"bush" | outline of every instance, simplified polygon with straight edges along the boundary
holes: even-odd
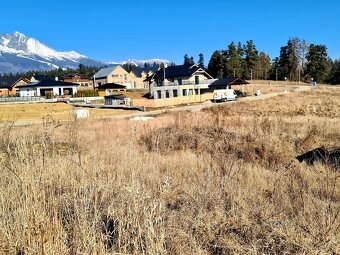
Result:
[[[92,90],[80,90],[82,91],[77,91],[77,93],[75,93],[74,97],[95,97],[99,96],[98,91]]]

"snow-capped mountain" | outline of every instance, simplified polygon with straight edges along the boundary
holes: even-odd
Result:
[[[69,68],[76,69],[80,63],[87,66],[97,66],[99,67],[107,65],[118,65],[129,64],[139,66],[143,66],[146,62],[152,66],[155,63],[159,64],[164,63],[170,65],[171,61],[159,59],[139,60],[135,60],[133,59],[121,62],[111,62],[105,63],[80,54],[74,51],[59,52],[47,46],[34,38],[30,38],[19,32],[15,32],[12,34],[0,34],[0,73],[18,73],[36,70],[48,70],[58,68]]]
[[[159,64],[166,63],[164,64],[170,65],[171,63],[171,61],[161,59],[157,59],[141,60],[129,59],[129,60],[121,62],[120,64],[126,64],[138,66],[142,66],[146,63],[151,65],[151,67],[154,63]]]
[[[89,66],[101,66],[105,65],[104,63],[87,57],[76,52],[75,51],[59,52],[47,46],[34,38],[30,38],[18,32],[14,32],[13,34],[7,34],[7,33],[0,35],[0,73],[9,72],[15,73],[20,72],[24,72],[32,70],[46,70],[58,68],[77,68],[80,63]]]

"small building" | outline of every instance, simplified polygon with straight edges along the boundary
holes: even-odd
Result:
[[[50,97],[57,96],[70,95],[70,96],[74,95],[77,91],[78,84],[66,82],[55,80],[42,80],[44,81],[35,82],[18,86],[17,88],[19,91],[19,95],[20,97],[31,96],[52,96]]]
[[[0,77],[0,96],[4,96],[17,95],[17,86],[27,84],[30,82],[29,80],[25,78],[11,77]]]
[[[214,89],[229,89],[233,88],[230,86],[235,85],[242,85],[249,84],[248,82],[240,78],[239,78],[233,76],[229,76],[231,77],[222,78],[218,79],[210,84],[209,87],[209,88]]]
[[[126,103],[126,101],[127,97],[121,94],[117,95],[109,95],[104,97],[105,99],[105,105],[125,105]]]
[[[126,86],[120,84],[114,83],[105,83],[107,84],[99,85],[94,89],[98,91],[98,95],[101,96],[108,96],[118,92],[126,91]]]

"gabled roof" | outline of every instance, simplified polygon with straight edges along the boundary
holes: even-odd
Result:
[[[89,79],[89,78],[79,74],[77,73],[73,73],[75,74],[64,75],[66,76],[61,77],[61,79],[71,79],[75,77],[75,76],[79,76],[81,79]]]
[[[94,76],[96,79],[102,78],[105,78],[109,76],[118,66],[119,68],[119,65],[116,66],[114,66],[100,69]]]
[[[51,80],[51,77],[50,77],[46,75],[33,75],[33,77],[36,81]]]
[[[0,88],[6,88],[10,89],[11,88],[17,83],[21,80],[25,81],[27,83],[31,82],[25,78],[11,77],[0,77]]]
[[[36,82],[23,85],[17,86],[21,88],[28,87],[58,87],[63,86],[61,87],[70,86],[79,86],[79,84],[66,82],[62,81],[50,80],[45,80],[37,82]]]
[[[96,88],[99,89],[124,89],[127,87],[125,86],[120,84],[114,83],[105,83],[107,84],[100,85]]]
[[[123,100],[127,97],[125,95],[121,94],[117,95],[112,95],[104,96],[105,99],[112,99],[119,100]]]
[[[212,78],[205,70],[201,68],[196,65],[179,65],[177,66],[172,66],[165,68],[165,78],[187,77],[191,77],[193,75],[197,72],[201,72],[205,73],[208,78]],[[161,68],[161,69],[156,72],[155,75],[161,80],[165,79],[164,78],[164,69]]]
[[[132,71],[136,76],[137,77],[141,77],[141,76],[144,71],[147,75],[149,71],[152,71],[154,73],[158,71],[158,68],[156,67],[148,67],[144,68],[138,67],[132,67],[131,73]]]
[[[210,88],[223,87],[234,85],[249,84],[248,82],[240,78],[238,78],[233,76],[229,76],[231,77],[221,78],[215,81],[209,85]]]

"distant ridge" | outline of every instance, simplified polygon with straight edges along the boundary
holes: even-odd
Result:
[[[7,73],[11,72],[13,73],[24,72],[32,70],[48,70],[58,68],[77,68],[80,63],[85,65],[94,66],[101,66],[106,64],[104,63],[90,58],[84,55],[82,55],[74,51],[59,52],[47,46],[34,38],[30,38],[19,32],[15,32],[12,34],[5,33],[0,35],[0,73]]]
[[[133,59],[121,62],[105,62],[93,59],[73,51],[59,52],[47,46],[38,40],[27,36],[19,32],[15,32],[11,34],[8,33],[0,34],[0,73],[18,73],[30,71],[41,71],[55,69],[60,67],[64,69],[68,68],[75,69],[81,64],[88,66],[95,66],[99,67],[107,65],[120,64],[120,65],[127,64],[142,66],[146,63],[150,64],[151,66],[155,63],[159,64],[163,63],[170,64],[171,62],[167,60],[158,59],[140,60],[135,60]]]

